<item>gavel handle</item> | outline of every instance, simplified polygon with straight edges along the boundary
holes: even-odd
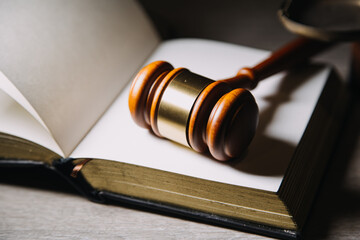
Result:
[[[332,45],[332,43],[328,42],[324,42],[307,38],[301,37],[291,42],[274,52],[269,57],[252,68],[242,68],[235,77],[233,77],[228,79],[220,80],[227,83],[233,88],[244,88],[251,89],[255,88],[258,82],[272,75],[295,66],[305,61],[315,55],[319,53]]]

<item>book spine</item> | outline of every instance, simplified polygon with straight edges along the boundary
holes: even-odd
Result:
[[[94,202],[103,203],[105,202],[105,200],[99,192],[99,191],[93,188],[86,180],[83,176],[80,171],[75,173],[77,174],[75,176],[74,173],[74,169],[76,169],[77,164],[73,164],[75,159],[69,158],[63,158],[54,161],[51,167],[59,174],[68,182],[79,192],[84,196],[90,200]]]

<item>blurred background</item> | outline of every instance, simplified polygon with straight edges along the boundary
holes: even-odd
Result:
[[[293,33],[289,32],[281,23],[277,14],[284,0],[270,0],[266,1],[256,0],[252,1],[248,0],[236,1],[237,0],[208,1],[202,0],[194,1],[184,0],[186,1],[176,0],[172,1],[160,0],[149,1],[143,0],[139,0],[145,9],[163,39],[182,38],[203,38],[217,40],[271,51],[275,50],[296,37]],[[341,44],[317,57],[316,58],[335,65],[342,76],[346,77],[347,72],[350,60],[349,48],[349,44]]]

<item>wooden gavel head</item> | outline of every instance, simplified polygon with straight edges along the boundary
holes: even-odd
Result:
[[[136,76],[131,86],[129,97],[129,108],[133,119],[139,126],[150,129],[159,137],[164,137],[190,147],[199,152],[209,151],[214,158],[222,161],[238,157],[243,153],[251,141],[255,133],[258,121],[258,108],[254,98],[248,90],[241,88],[234,89],[225,81],[214,81],[191,72],[183,68],[174,69],[169,63],[162,61],[156,61],[144,67]]]
[[[268,58],[251,68],[242,68],[234,77],[218,81],[214,81],[191,72],[183,68],[174,69],[170,64],[162,61],[154,62],[143,68],[137,75],[132,84],[129,97],[129,106],[132,118],[139,126],[151,129],[156,135],[170,139],[190,147],[199,152],[204,152],[208,149],[214,158],[220,160],[225,160],[238,157],[247,147],[254,136],[258,121],[258,108],[254,98],[250,92],[245,89],[254,89],[258,82],[281,71],[302,63],[312,56],[328,48],[332,44],[305,38],[298,38],[272,53]]]

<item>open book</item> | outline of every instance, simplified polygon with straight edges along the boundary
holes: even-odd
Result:
[[[39,5],[27,0],[22,3],[8,1],[0,9],[0,164],[42,164],[61,173],[81,191],[90,198],[97,201],[126,201],[209,221],[215,223],[261,233],[273,236],[296,237],[303,227],[337,133],[342,117],[341,106],[344,99],[340,81],[331,67],[318,64],[310,64],[289,73],[278,74],[264,81],[252,92],[260,109],[260,120],[256,135],[247,151],[241,158],[226,163],[218,162],[206,154],[199,154],[190,149],[170,141],[156,137],[147,130],[140,128],[132,121],[128,108],[128,92],[132,78],[144,64],[157,60],[165,60],[177,67],[185,67],[198,74],[214,79],[226,78],[235,74],[239,68],[254,65],[268,56],[268,52],[241,46],[200,39],[180,39],[161,42],[156,32],[140,7],[134,1],[79,1],[66,5],[58,1],[44,2]],[[84,159],[90,159],[76,176],[70,176],[74,167],[84,163]]]

